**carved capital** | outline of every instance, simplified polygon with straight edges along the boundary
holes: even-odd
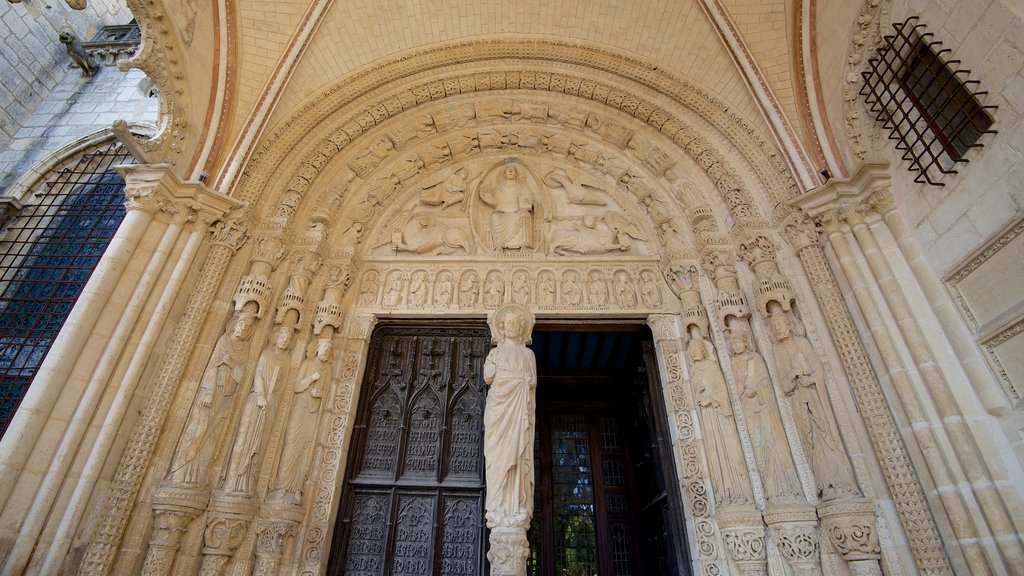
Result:
[[[848,562],[866,560],[878,560],[880,556],[880,546],[878,540],[873,503],[865,500],[844,500],[821,505],[818,510],[821,521],[822,530],[838,553]]]
[[[499,527],[491,530],[487,556],[491,566],[490,576],[523,576],[526,572],[526,561],[529,556],[529,546],[525,530],[521,528]]]
[[[772,537],[783,556],[792,568],[795,574],[806,575],[820,574],[820,548],[815,510],[807,506],[795,506],[787,508],[778,508],[766,510],[764,516]]]
[[[254,262],[262,262],[270,265],[271,269],[275,268],[285,255],[285,250],[279,237],[268,235],[259,235],[254,240],[252,255],[251,257]]]
[[[756,575],[765,574],[767,570],[766,543],[765,528],[761,514],[755,510],[736,510],[734,511],[720,511],[715,518],[720,531],[726,552],[736,563],[740,573],[744,575]]]
[[[793,212],[787,218],[783,225],[783,231],[791,244],[798,253],[805,248],[816,245],[818,241],[818,233],[813,222],[800,212]]]

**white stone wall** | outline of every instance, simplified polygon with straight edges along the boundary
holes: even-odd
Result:
[[[86,9],[81,11],[72,10],[61,0],[44,2],[28,1],[6,6],[0,12],[0,107],[0,149],[6,146],[16,135],[23,122],[48,96],[50,92],[61,83],[71,64],[63,45],[57,40],[61,31],[72,31],[79,40],[89,40],[104,25],[128,23],[133,18],[122,0],[90,0]]]
[[[105,128],[109,128],[116,119],[124,119],[130,123],[155,125],[158,111],[158,97],[148,95],[151,83],[142,71],[133,69],[126,73],[110,67],[104,67],[92,78],[82,77],[76,69],[64,72],[59,82],[33,112],[23,117],[22,124],[6,147],[0,148],[0,196],[12,193],[11,187],[21,175],[35,166],[38,162],[62,147]]]

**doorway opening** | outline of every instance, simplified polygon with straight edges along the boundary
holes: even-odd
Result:
[[[664,407],[649,330],[642,326],[539,326],[534,331],[532,344],[538,363],[535,514],[528,535],[532,549],[527,572],[532,576],[636,576],[687,573],[689,569],[682,517]]]
[[[532,576],[635,576],[690,573],[684,525],[661,390],[649,330],[643,325],[540,324],[534,329],[532,347],[538,360],[535,517],[528,535],[532,546],[527,572]],[[371,339],[327,574],[366,575],[487,574],[484,518],[483,408],[486,394],[481,365],[490,347],[488,327],[477,321],[445,324],[398,321],[377,326]]]

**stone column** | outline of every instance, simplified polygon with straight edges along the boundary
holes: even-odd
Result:
[[[142,483],[177,387],[184,373],[187,363],[229,259],[246,239],[245,228],[236,220],[227,220],[219,225],[213,234],[213,244],[196,281],[196,288],[168,345],[166,355],[155,380],[151,391],[117,469],[92,540],[87,547],[79,572],[85,575],[104,575],[110,573],[131,511]]]
[[[785,233],[794,247],[807,275],[834,339],[842,364],[851,382],[855,398],[863,415],[870,438],[893,498],[919,570],[934,574],[951,574],[952,570],[925,499],[924,493],[883,393],[833,275],[817,242],[817,234],[813,226],[799,214],[793,214],[784,226]]]

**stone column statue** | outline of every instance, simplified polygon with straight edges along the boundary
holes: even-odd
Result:
[[[692,365],[691,379],[695,388],[701,425],[706,444],[710,470],[716,503],[720,506],[749,504],[752,500],[752,493],[743,458],[743,454],[724,376],[716,359],[713,345],[695,329],[687,349]]]
[[[283,438],[283,445],[276,482],[274,486],[275,496],[292,499],[296,505],[301,499],[303,485],[305,481],[316,440],[317,419],[323,399],[324,391],[330,381],[330,360],[332,343],[329,338],[321,338],[300,365],[292,389],[293,397]]]
[[[248,351],[248,343],[255,320],[251,309],[245,307],[232,324],[218,339],[202,377],[199,390],[187,424],[175,452],[168,478],[171,483],[191,485],[207,485],[213,454],[222,437],[237,389],[244,376],[246,365],[244,361]]]
[[[794,331],[794,327],[799,326],[798,320],[789,313],[776,309],[768,320],[776,341],[774,357],[783,393],[790,399],[793,415],[805,451],[814,473],[819,498],[826,500],[849,496],[859,496],[859,492],[854,483],[850,466],[832,421],[832,415],[824,389],[825,383],[823,368],[810,342],[801,331]]]
[[[491,531],[489,557],[492,576],[524,576],[526,567],[525,562],[529,553],[526,532],[533,515],[534,485],[534,458],[533,453],[536,403],[535,394],[537,382],[536,361],[532,350],[527,348],[534,320],[532,313],[515,304],[501,307],[493,315],[490,321],[492,336],[497,345],[487,356],[484,366],[484,379],[489,387],[484,414],[484,440],[486,480],[486,522]]]
[[[273,414],[271,403],[277,383],[286,376],[290,360],[290,348],[294,329],[290,326],[279,325],[274,328],[271,342],[263,349],[257,362],[253,385],[241,411],[236,435],[227,466],[222,491],[231,494],[250,494],[254,486],[253,482],[259,463],[259,453],[262,448],[268,413]]]
[[[787,448],[787,440],[766,363],[761,355],[755,351],[745,321],[741,321],[743,328],[733,328],[728,335],[732,355],[732,366],[746,419],[747,427],[756,463],[762,478],[766,497],[770,505],[803,501],[801,489],[795,470],[795,466]]]

